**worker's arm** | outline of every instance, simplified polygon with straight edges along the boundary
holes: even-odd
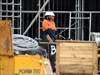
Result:
[[[49,28],[50,28],[47,22],[45,21],[43,21],[42,24],[42,30],[45,31]]]

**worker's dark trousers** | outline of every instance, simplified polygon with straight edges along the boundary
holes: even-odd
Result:
[[[42,33],[42,38],[43,40],[47,40],[46,35],[48,35],[54,40],[55,40],[55,36],[56,32],[57,31],[50,29],[47,30]]]

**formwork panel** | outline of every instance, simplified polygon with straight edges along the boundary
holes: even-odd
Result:
[[[64,75],[62,74],[69,75],[97,75],[97,44],[94,42],[78,41],[72,41],[61,40],[57,41],[57,47],[56,62],[57,60],[56,65],[57,63],[56,67],[57,71],[57,75]]]
[[[38,55],[23,55],[9,56],[5,55],[4,57],[4,55],[0,55],[0,75],[44,75],[44,57],[41,56],[37,54]]]
[[[39,55],[17,55],[19,56],[15,56],[15,64],[14,62],[15,66],[15,74],[22,75],[44,75],[44,57],[43,57]]]

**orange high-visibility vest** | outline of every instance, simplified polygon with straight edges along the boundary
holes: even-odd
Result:
[[[44,21],[43,19],[42,26],[42,30],[45,31],[48,29],[57,30],[56,25],[55,27],[55,22],[54,21],[50,21],[45,19]]]

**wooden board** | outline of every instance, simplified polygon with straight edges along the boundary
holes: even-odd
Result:
[[[9,20],[0,20],[0,55],[13,55],[13,51],[12,40],[12,36],[11,25],[11,21]]]
[[[75,75],[73,74],[79,75],[83,75],[81,74],[88,75],[97,75],[97,44],[95,42],[81,41],[70,41],[62,40],[58,40],[56,41],[57,45],[56,60],[56,71],[57,75],[62,75],[60,74],[64,75],[62,74],[69,75]]]
[[[53,72],[49,59],[45,58],[44,65],[44,75],[53,75]]]

